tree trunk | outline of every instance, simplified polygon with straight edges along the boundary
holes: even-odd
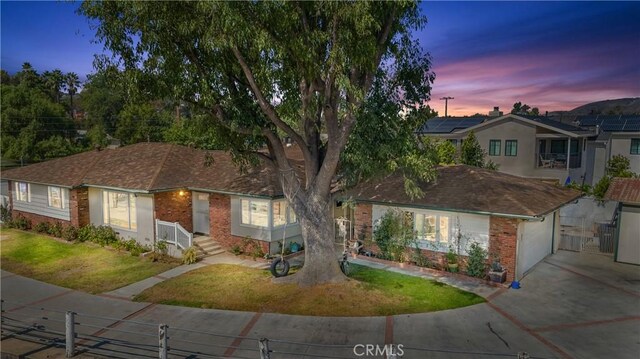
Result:
[[[311,286],[326,283],[338,283],[348,279],[342,272],[338,263],[339,257],[334,244],[333,221],[331,209],[332,202],[327,195],[324,199],[319,196],[302,204],[303,201],[297,202],[305,207],[297,211],[305,247],[305,260],[303,268],[293,275],[274,279],[275,283],[295,283],[301,286]]]

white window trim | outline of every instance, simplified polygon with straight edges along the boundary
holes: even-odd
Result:
[[[130,196],[136,194],[126,192],[118,191],[113,191],[103,190],[102,199],[102,208],[104,213],[105,208],[105,202],[104,204],[105,194],[107,199],[110,198],[109,194],[112,193],[127,194],[128,221],[128,227],[124,227],[112,224],[111,219],[110,212],[108,211],[102,215],[102,220],[103,224],[110,227],[121,229],[132,232],[137,232],[138,225],[137,214],[137,210],[138,204],[136,200],[136,213],[132,214]],[[136,228],[132,228],[132,215],[137,217],[135,219]],[[108,219],[108,223],[105,223],[105,217],[109,218]],[[108,202],[107,204],[107,208],[110,208]]]
[[[65,202],[66,200],[65,189],[61,187],[55,186],[48,186],[48,206],[52,208],[61,209],[66,209]],[[52,206],[51,201],[51,192],[52,188],[57,188],[60,192],[61,207]]]
[[[31,203],[31,184],[26,182],[21,182],[17,181],[19,182],[15,182],[15,198],[17,202]],[[27,190],[27,197],[26,201],[22,199],[21,199],[19,194],[21,193],[20,188],[20,184],[26,184]]]
[[[270,205],[270,201],[266,200],[253,199],[249,198],[240,198],[240,225],[246,227],[259,228],[263,229],[266,228],[268,229],[272,227],[272,206]],[[252,213],[251,208],[252,203],[265,203],[267,207],[267,222],[266,226],[257,225],[251,223],[252,217]],[[247,200],[248,204],[248,223],[243,222],[243,213],[242,202]]]
[[[271,207],[271,223],[273,224],[273,228],[280,228],[286,226],[284,225],[289,225],[298,223],[297,215],[296,217],[295,213],[291,208],[290,204],[285,200],[280,200],[278,201],[273,201]],[[283,224],[275,225],[275,212],[273,208],[278,203],[285,203],[287,207],[286,206],[285,223]],[[294,217],[295,216],[295,221],[291,221],[292,213]]]
[[[414,230],[418,232],[416,225],[417,222],[415,217],[419,215],[425,217],[423,223],[427,223],[426,217],[431,216],[435,217],[436,228],[435,229],[435,240],[433,241],[426,239],[426,236],[423,237],[419,236],[417,237],[419,244],[422,244],[424,246],[433,247],[440,251],[448,251],[449,247],[452,243],[452,239],[455,234],[455,232],[452,227],[452,217],[447,215],[443,215],[438,213],[433,213],[413,212],[414,216]],[[446,243],[441,241],[440,219],[443,217],[448,218],[448,234]]]

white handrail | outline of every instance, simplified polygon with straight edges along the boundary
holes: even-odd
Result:
[[[156,236],[157,240],[162,240],[169,244],[173,244],[182,249],[186,249],[192,246],[193,235],[185,229],[177,222],[169,222],[156,219]]]

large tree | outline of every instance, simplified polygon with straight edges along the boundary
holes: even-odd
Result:
[[[429,71],[429,58],[411,36],[411,31],[425,23],[415,2],[158,2],[107,2],[85,1],[80,9],[83,14],[99,21],[98,36],[113,53],[117,54],[125,67],[141,69],[145,74],[161,77],[157,89],[207,111],[213,120],[216,130],[226,134],[225,147],[238,157],[251,153],[274,167],[279,175],[284,194],[299,218],[305,245],[305,264],[302,270],[284,280],[306,285],[345,280],[337,263],[333,242],[330,191],[344,150],[358,121],[371,120],[383,124],[387,119],[367,116],[373,85],[402,111],[420,107],[428,100],[433,76]],[[303,156],[302,176],[297,176],[294,163],[286,155],[282,137],[289,137],[299,148]],[[269,153],[258,152],[265,143]],[[402,121],[402,117],[394,116],[389,121]],[[386,132],[394,126],[380,126]]]

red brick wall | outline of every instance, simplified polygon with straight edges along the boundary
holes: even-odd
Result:
[[[71,219],[70,224],[77,227],[81,227],[89,224],[90,220],[88,188],[78,188],[70,190],[69,201],[70,217]]]
[[[490,229],[489,250],[490,260],[492,260],[495,255],[499,256],[501,265],[507,269],[507,281],[513,281],[515,277],[516,263],[517,233],[518,223],[517,219],[492,216],[490,218]]]
[[[221,194],[215,194],[213,193],[209,195],[209,200],[210,232],[210,236],[222,246],[228,250],[237,245],[243,247],[245,238],[231,234],[231,201],[230,196]],[[264,253],[269,253],[269,242],[257,240],[253,243],[257,243],[261,246]]]
[[[365,239],[368,240],[372,239],[372,204],[357,203],[354,212],[354,222],[355,234],[356,238],[360,238],[361,234],[364,233],[365,235]]]
[[[12,218],[15,219],[19,217],[23,217],[31,221],[31,225],[34,226],[39,223],[43,222],[47,222],[51,224],[60,223],[64,226],[67,226],[72,224],[70,221],[58,219],[50,217],[23,211],[13,210],[12,213]]]
[[[180,191],[154,193],[155,218],[165,221],[172,222],[177,222],[189,232],[193,232],[192,192],[184,190],[180,196]]]

